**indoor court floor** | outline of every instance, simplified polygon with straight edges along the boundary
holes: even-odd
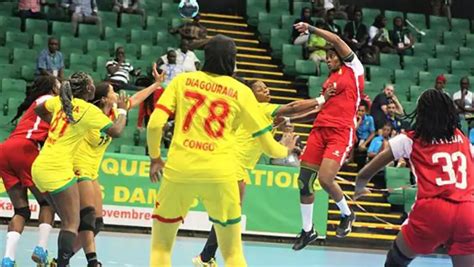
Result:
[[[383,266],[386,251],[382,251],[312,246],[304,250],[297,252],[292,251],[290,244],[281,244],[257,242],[244,242],[244,248],[248,266],[279,266],[292,267],[302,266],[325,267],[379,267]],[[137,266],[148,266],[150,235],[138,234],[102,232],[97,239],[98,255],[104,266],[122,266],[126,267]],[[178,237],[173,254],[173,266],[192,266],[191,259],[200,252],[205,240],[201,238]],[[17,253],[17,267],[34,266],[30,258],[32,250],[37,240],[36,228],[27,227],[21,239]],[[409,267],[437,267],[452,266],[449,258],[442,256],[418,257]],[[85,255],[80,251],[71,262],[71,266],[85,266]],[[54,228],[49,243],[50,251],[56,254],[56,246],[58,230]],[[4,253],[6,226],[2,225],[0,229],[0,253]],[[218,256],[219,266],[224,266],[220,256]]]

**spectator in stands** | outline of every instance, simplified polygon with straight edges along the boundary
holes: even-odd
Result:
[[[188,22],[177,28],[169,30],[171,34],[179,33],[182,39],[185,39],[189,41],[189,47],[191,50],[203,48],[208,41],[207,36],[207,29],[199,22],[200,18],[199,14],[194,17],[192,22]]]
[[[368,30],[366,25],[362,23],[362,18],[363,14],[361,9],[355,9],[352,18],[352,20],[347,23],[344,28],[343,35],[342,37],[346,43],[350,46],[352,50],[358,54],[360,58],[364,58],[360,56],[362,48],[366,46],[368,38]]]
[[[395,103],[392,101],[390,101],[387,106],[386,123],[390,123],[392,125],[392,129],[397,133],[400,133],[401,130],[402,124],[400,117],[398,116],[396,112],[397,108]]]
[[[306,47],[307,52],[309,55],[309,59],[313,60],[316,64],[318,73],[320,73],[320,62],[326,62],[326,50],[330,48],[331,47],[324,38],[320,37],[320,36],[315,34],[311,34],[308,40]],[[319,20],[317,20],[315,25],[316,27],[321,28],[325,25],[323,21]]]
[[[48,39],[48,48],[43,49],[40,53],[37,59],[36,70],[36,75],[51,75],[63,80],[64,72],[64,58],[62,54],[59,50],[59,42],[56,38],[52,37]]]
[[[179,74],[185,72],[183,65],[179,64],[177,64],[177,55],[175,50],[169,50],[167,53],[167,62],[169,63],[164,63],[159,66],[160,70],[165,72],[166,73],[166,77],[164,83],[165,85],[169,84],[174,77]]]
[[[287,166],[298,167],[300,166],[299,157],[302,151],[303,147],[303,146],[300,139],[298,138],[296,142],[296,145],[293,151],[287,158],[281,159],[271,159],[271,163],[274,165]],[[276,140],[283,144],[287,144],[289,142],[286,140],[293,140],[295,137],[294,126],[291,124],[285,124],[283,127],[282,131],[283,133],[281,137],[277,137]]]
[[[369,38],[368,45],[375,49],[375,51],[378,55],[379,52],[386,53],[394,53],[395,51],[392,46],[392,44],[390,40],[390,36],[388,31],[386,28],[387,20],[384,15],[380,14],[375,18],[373,25],[369,29]]]
[[[327,10],[325,18],[325,29],[329,31],[340,36],[342,35],[342,32],[341,27],[334,22],[335,14],[336,10],[334,8],[332,9]]]
[[[404,24],[402,17],[396,16],[393,21],[393,30],[390,31],[390,40],[393,46],[396,50],[398,54],[403,55],[413,55],[414,51],[413,46],[415,42],[415,39],[408,28]]]
[[[373,117],[366,113],[369,111],[367,102],[362,99],[358,109],[357,117],[358,123],[356,134],[358,142],[358,149],[363,151],[367,150],[368,145],[370,144],[375,135],[375,125]]]
[[[395,89],[393,85],[387,84],[382,93],[378,94],[373,101],[370,113],[373,117],[376,125],[376,130],[382,128],[386,120],[386,116],[388,113],[387,109],[387,105],[391,102],[395,103],[396,107],[395,113],[399,115],[403,115],[404,111],[402,106],[394,93]]]
[[[129,90],[137,90],[138,87],[130,83],[130,75],[134,76],[138,76],[142,70],[139,69],[135,70],[131,63],[127,62],[125,55],[125,51],[123,47],[117,47],[115,54],[115,58],[111,60],[106,63],[106,67],[108,74],[108,78],[109,82],[113,85],[115,92],[122,89]]]
[[[182,66],[185,72],[190,72],[195,71],[200,69],[200,62],[199,60],[193,51],[189,50],[189,41],[185,39],[184,38],[181,42],[180,48],[176,50],[175,49],[176,55],[176,64]],[[160,59],[162,61],[158,62],[159,66],[163,64],[168,64],[167,55],[163,55]]]
[[[96,0],[63,0],[63,6],[69,9],[72,13],[71,21],[73,29],[73,34],[77,36],[78,30],[78,23],[96,24],[101,30],[102,24],[101,19],[97,14],[98,10]]]
[[[309,34],[305,34],[301,35],[295,28],[293,25],[292,30],[292,38],[293,44],[297,45],[301,45],[305,44],[308,40]],[[300,18],[296,19],[293,24],[294,25],[300,22],[309,23],[307,24],[313,25],[313,22],[311,18],[311,9],[308,7],[306,7],[301,9],[301,14]]]
[[[18,3],[18,14],[21,19],[21,31],[25,31],[25,22],[26,18],[43,19],[45,18],[45,16],[41,11],[41,6],[43,3],[43,1],[35,0],[19,0]]]
[[[391,136],[392,132],[393,129],[391,124],[387,122],[383,127],[380,135],[376,136],[372,141],[367,151],[368,161],[372,160],[376,155],[385,149],[388,145],[388,141]]]
[[[446,90],[445,88],[447,81],[446,77],[442,74],[441,74],[436,77],[435,84],[434,88],[443,92],[449,96],[449,94]]]
[[[470,90],[470,82],[468,77],[462,77],[460,81],[460,90],[453,94],[453,98],[460,116],[461,120],[465,119],[468,123],[471,129],[471,123],[474,119],[474,109],[473,105],[474,101],[474,94]]]
[[[143,20],[144,23],[145,19],[145,13],[144,9],[140,8],[139,5],[140,0],[114,0],[114,2],[113,11],[119,14],[123,13],[132,14],[138,14],[142,16]]]
[[[346,20],[348,19],[348,15],[347,14],[344,10],[344,8],[340,5],[340,1],[338,0],[319,0],[323,2],[323,5],[326,12],[329,12],[330,10],[334,10],[334,18],[338,19],[342,19]]]

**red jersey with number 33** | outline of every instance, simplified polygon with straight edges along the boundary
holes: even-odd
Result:
[[[34,109],[48,99],[53,97],[50,95],[44,95],[35,100],[26,111],[19,121],[17,126],[14,131],[10,134],[9,138],[24,138],[32,140],[38,142],[44,142],[48,136],[49,124],[41,119],[40,117],[35,114]]]
[[[417,199],[436,198],[440,198],[455,202],[474,202],[474,173],[471,146],[469,140],[464,136],[462,132],[456,129],[455,133],[455,137],[452,141],[434,142],[431,144],[423,144],[420,139],[414,139],[415,132],[411,131],[406,134],[401,134],[388,141],[395,159],[403,158],[407,158],[411,161],[412,171],[416,177],[418,188]]]
[[[339,71],[331,73],[327,80],[323,83],[322,88],[323,94],[331,84],[335,86],[336,94],[327,100],[314,122],[314,127],[348,127],[355,128],[357,122],[356,115],[358,107],[364,88],[364,67],[356,55],[353,55],[353,59],[348,62],[344,62],[344,64]]]

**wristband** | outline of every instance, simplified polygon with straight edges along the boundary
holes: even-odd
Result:
[[[317,104],[322,105],[326,102],[324,96],[320,95],[322,96],[320,96],[314,99],[319,103]]]
[[[119,108],[117,110],[118,115],[124,115],[126,118],[127,114],[127,111],[125,109]]]

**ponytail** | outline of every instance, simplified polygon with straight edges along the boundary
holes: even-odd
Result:
[[[62,105],[62,109],[65,114],[66,114],[66,118],[69,123],[74,123],[76,122],[73,117],[73,108],[72,103],[73,95],[70,83],[69,81],[64,81],[61,86],[59,97]]]

